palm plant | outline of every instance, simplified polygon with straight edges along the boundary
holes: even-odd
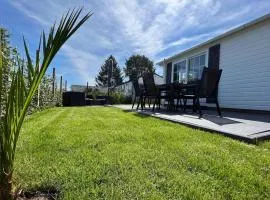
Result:
[[[26,43],[24,38],[24,45],[27,61],[27,68],[28,74],[26,79],[23,74],[23,66],[19,66],[14,72],[12,76],[11,86],[8,95],[8,99],[6,103],[4,115],[1,116],[0,127],[0,199],[10,200],[15,197],[12,193],[12,181],[13,167],[17,143],[22,125],[26,115],[29,106],[33,97],[37,90],[42,78],[54,57],[62,46],[90,17],[93,13],[87,13],[80,21],[79,18],[82,12],[81,8],[68,13],[62,17],[60,22],[57,26],[57,29],[55,23],[51,28],[47,40],[44,31],[42,34],[40,40],[38,49],[36,53],[35,63],[32,62]],[[2,90],[2,79],[3,71],[2,54],[0,54],[0,93]],[[42,60],[40,54],[40,49],[42,52]],[[0,99],[0,110],[2,103]]]

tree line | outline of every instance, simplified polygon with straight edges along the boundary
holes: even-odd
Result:
[[[115,57],[111,55],[104,61],[104,62],[101,67],[100,71],[96,77],[96,86],[107,87],[108,85],[109,84],[109,86],[115,86],[119,85],[123,83],[124,77],[128,77],[130,79],[135,76],[136,78],[141,77],[143,73],[148,72],[155,73],[154,63],[150,59],[143,55],[133,55],[128,58],[125,63],[125,66],[122,71],[121,69],[117,62]],[[112,72],[111,77],[109,77],[109,70]],[[111,82],[111,83],[108,83],[108,78],[110,78]],[[111,70],[109,69],[112,68]]]

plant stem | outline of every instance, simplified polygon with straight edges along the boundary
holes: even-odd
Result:
[[[0,200],[11,200],[13,199],[12,190],[12,173],[6,174],[7,173],[3,173],[2,175],[1,173],[0,184]]]

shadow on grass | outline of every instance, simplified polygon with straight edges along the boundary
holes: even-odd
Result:
[[[136,113],[138,112],[134,113],[134,116],[142,118],[148,118],[153,116],[147,114],[141,113]]]
[[[125,109],[127,110],[122,110],[122,112],[128,113],[131,112],[129,113],[133,112],[136,112],[136,110],[130,109]]]
[[[54,200],[58,199],[60,195],[60,191],[57,187],[51,186],[40,186],[42,187],[38,187],[30,189],[25,191],[23,190],[19,196],[17,200],[31,200],[35,199],[50,200]]]
[[[126,110],[122,110],[122,112],[127,113],[133,113],[134,116],[142,118],[146,118],[153,117],[151,115],[141,112],[136,112],[136,109],[128,109]]]

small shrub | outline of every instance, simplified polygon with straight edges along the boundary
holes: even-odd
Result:
[[[118,92],[112,92],[110,95],[112,105],[113,104],[130,104],[132,101],[132,97],[130,96],[126,96]]]

